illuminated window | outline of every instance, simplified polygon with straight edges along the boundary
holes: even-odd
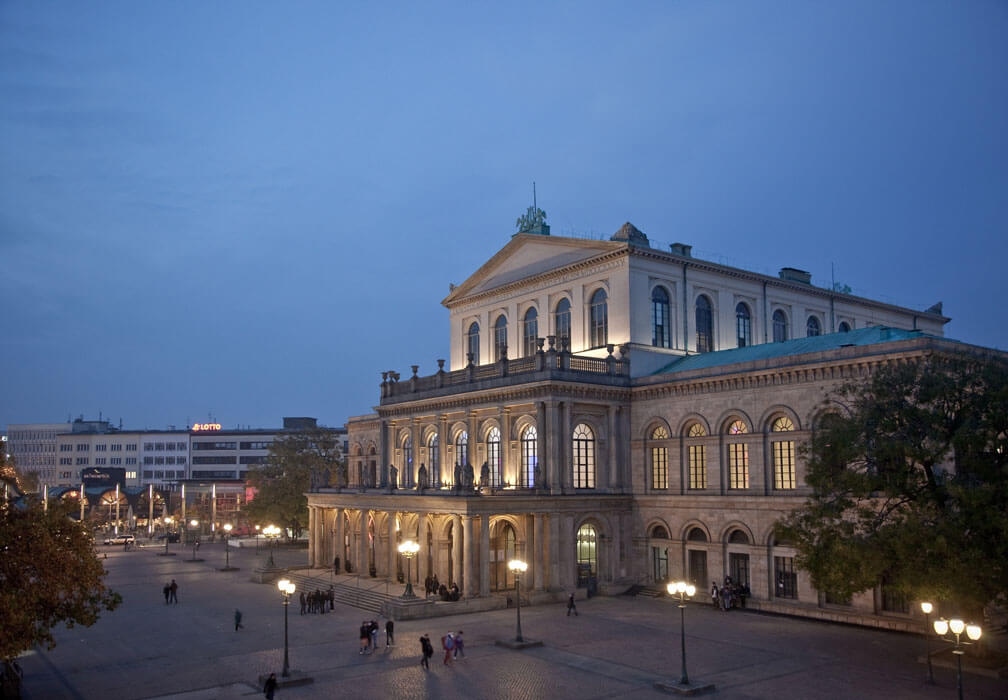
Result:
[[[480,364],[480,348],[479,337],[480,333],[479,324],[474,322],[469,327],[467,334],[467,361],[476,364]]]
[[[606,292],[603,289],[599,289],[592,295],[590,305],[590,347],[594,348],[603,347],[608,343],[607,298]]]
[[[706,449],[704,444],[694,441],[707,436],[705,428],[699,423],[692,423],[687,432],[688,441],[687,446],[688,474],[689,489],[705,489],[707,485],[706,475],[707,471],[706,462]]]
[[[456,463],[463,467],[469,462],[468,449],[468,441],[467,432],[463,431],[458,434],[455,442],[456,456]]]
[[[497,319],[494,325],[494,360],[499,361],[507,356],[507,321],[504,315],[500,315]]]
[[[440,469],[439,436],[435,433],[429,437],[427,446],[428,450],[428,461],[430,465],[429,474],[430,484],[435,487],[439,487],[441,478]]]
[[[788,340],[788,324],[786,315],[782,310],[778,309],[773,314],[773,342],[783,342]]]
[[[556,345],[557,349],[563,349],[565,342],[569,348],[570,343],[571,322],[570,313],[571,306],[569,300],[564,298],[557,303],[554,313],[554,333],[556,337]]]
[[[771,440],[771,446],[774,474],[774,485],[776,489],[795,489],[795,442],[791,440]],[[774,433],[789,432],[794,431],[793,421],[786,417],[779,417],[773,423],[770,430]]]
[[[412,468],[413,466],[413,445],[411,437],[407,436],[402,444],[402,451],[403,455],[402,470],[399,478],[400,486],[406,485],[410,483],[409,476],[413,474]]]
[[[747,489],[749,485],[749,465],[748,444],[741,442],[728,442],[728,453],[729,489]],[[741,421],[735,421],[729,426],[728,435],[735,436],[747,433],[746,425]]]
[[[487,450],[487,459],[490,482],[490,487],[501,487],[501,465],[500,442],[501,437],[499,429],[495,427],[488,432],[486,448]],[[481,482],[480,486],[485,486]]]
[[[597,532],[594,526],[586,524],[580,527],[577,534],[576,552],[577,564],[578,586],[582,587],[588,585],[591,578],[597,575],[598,570],[597,551]]]
[[[652,292],[652,343],[654,347],[670,348],[670,308],[668,292],[662,287],[658,286]]]
[[[519,486],[532,488],[538,485],[535,482],[535,472],[537,465],[537,431],[535,426],[529,426],[522,432],[521,443],[521,463],[518,476]]]
[[[523,322],[523,356],[530,357],[534,355],[537,349],[538,325],[537,312],[533,306],[526,311]]]
[[[751,332],[751,317],[749,307],[743,303],[739,303],[736,308],[737,343],[740,348],[752,345]]]
[[[697,352],[703,353],[713,350],[713,320],[712,309],[710,301],[705,295],[701,295],[697,298],[695,311],[697,342]]]
[[[584,424],[578,424],[573,430],[573,487],[581,489],[595,489],[595,441],[593,432],[590,427]]]
[[[651,460],[652,489],[668,489],[668,448],[666,445],[656,444],[651,446],[650,452]],[[661,441],[669,439],[669,434],[667,430],[664,426],[659,425],[651,433],[650,439],[654,441]]]

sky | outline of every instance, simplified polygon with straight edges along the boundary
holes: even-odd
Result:
[[[1000,0],[573,2],[9,2],[0,10],[0,425],[102,417],[132,429],[162,429],[211,419],[225,426],[278,427],[283,416],[311,416],[335,426],[377,405],[381,370],[430,374],[448,353],[448,312],[439,301],[508,242],[535,191],[554,235],[607,238],[629,220],[658,246],[683,241],[701,258],[769,274],[789,265],[811,272],[814,285],[846,284],[856,294],[919,310],[943,301],[948,338],[1008,350],[1008,314],[1003,277],[1008,243],[1008,5]]]

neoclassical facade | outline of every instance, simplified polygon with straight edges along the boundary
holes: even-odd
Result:
[[[520,584],[533,598],[584,587],[606,593],[684,576],[703,589],[727,576],[749,585],[755,606],[804,613],[825,609],[858,616],[906,615],[906,604],[880,589],[850,601],[826,601],[794,566],[794,549],[773,537],[774,522],[808,495],[798,447],[814,428],[828,390],[843,382],[868,376],[876,365],[959,345],[940,336],[946,322],[939,305],[920,312],[812,286],[807,274],[789,267],[774,278],[691,258],[689,246],[674,244],[668,252],[651,248],[646,236],[627,223],[608,242],[552,237],[545,226],[536,233],[520,233],[443,301],[450,314],[450,358],[429,375],[383,371],[377,411],[348,421],[348,484],[309,495],[310,564],[329,567],[338,556],[341,569],[394,578],[405,570],[396,545],[409,537],[421,545],[410,572],[416,581],[435,573],[442,582],[455,582],[467,598],[490,597],[515,586],[506,562],[518,556],[530,565]]]

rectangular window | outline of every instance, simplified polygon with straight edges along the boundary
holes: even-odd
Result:
[[[147,470],[143,471],[144,479],[152,479],[153,477],[153,473],[155,473],[151,470]]]
[[[145,442],[144,445],[144,451],[153,451],[154,447],[154,443],[150,442]]]
[[[169,443],[165,443],[165,450],[168,451],[174,451],[175,449],[175,443],[173,442],[167,442]]]
[[[79,457],[77,458],[76,459],[76,465],[87,465],[88,463],[88,458],[84,457]]]
[[[269,449],[272,443],[269,441],[244,441],[240,443],[240,449],[245,450],[262,450]]]
[[[206,457],[194,457],[192,464],[197,465],[237,464],[237,458],[233,456],[208,456]]]
[[[164,477],[164,472],[160,470],[155,470],[154,473],[154,478],[157,479],[163,479]]]
[[[177,443],[176,443],[178,451],[179,450],[186,450],[187,448],[187,443],[183,442],[179,442]]]
[[[137,445],[138,444],[135,443],[131,444],[127,444],[126,446],[126,450],[129,451],[137,451]]]
[[[231,441],[218,441],[216,442],[194,442],[192,448],[194,451],[207,450],[234,450],[237,446],[237,442]]]
[[[704,445],[688,445],[689,489],[703,489],[707,488],[706,477],[706,451]]]
[[[774,484],[776,489],[795,489],[795,463],[794,459],[795,445],[794,441],[771,442],[774,468]]]
[[[173,465],[175,462],[175,458],[174,456],[170,456],[165,458],[165,463],[169,465]]]
[[[909,614],[909,601],[906,594],[891,587],[883,582],[881,589],[881,596],[882,610],[886,612],[892,612],[902,614]]]
[[[749,489],[749,466],[748,445],[743,443],[731,443],[728,445],[729,489]]]
[[[128,479],[135,480],[137,477],[137,472],[133,471],[127,471],[126,474],[126,478]]]
[[[181,456],[177,458],[176,462],[177,464],[182,465],[186,464],[187,460],[187,458],[185,457],[181,457]]]
[[[113,444],[111,445],[110,446],[110,451],[122,451],[122,444]]]
[[[797,599],[797,575],[794,568],[794,561],[792,557],[778,557],[774,556],[774,569],[776,585],[775,597],[780,598],[793,599]]]
[[[144,459],[143,463],[146,465],[153,465],[154,463],[154,458],[151,456],[146,456],[142,459]]]
[[[161,456],[156,456],[154,459],[154,463],[157,465],[163,465],[165,462],[165,458]]]
[[[72,465],[73,461],[73,458],[66,457],[68,458],[60,458],[60,465]]]
[[[133,465],[137,464],[137,458],[135,457],[127,457],[125,461],[126,465]]]
[[[657,489],[668,489],[668,451],[666,447],[652,447],[651,453],[652,469],[652,488]]]
[[[107,445],[105,444],[96,444],[95,447],[95,451],[106,451],[107,449]]]
[[[98,466],[104,466],[106,462],[106,458],[102,457],[96,457],[95,460],[95,465]]]
[[[267,457],[263,455],[241,455],[239,464],[263,464],[267,463]],[[184,463],[184,458],[179,458],[179,462],[180,464]]]
[[[111,465],[120,465],[122,462],[122,458],[120,457],[114,457],[109,460]]]
[[[78,443],[76,446],[78,452],[87,451],[88,451],[89,447],[88,444],[82,444]]]
[[[73,449],[73,445],[69,444],[61,444],[60,447],[60,451],[63,452],[72,451]]]

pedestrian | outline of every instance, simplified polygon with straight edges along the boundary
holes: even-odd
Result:
[[[428,634],[424,634],[420,637],[420,641],[422,653],[421,664],[425,669],[429,671],[429,660],[433,655],[434,651]]]
[[[428,574],[424,581],[425,589],[425,597],[429,597],[431,593],[433,580],[431,576]]]
[[[307,599],[303,589],[300,594],[299,603],[300,601],[300,615],[306,615]]]
[[[277,681],[275,673],[271,673],[264,685],[264,695],[267,700],[273,700],[277,685]]]
[[[575,602],[574,593],[570,593],[568,600],[567,609],[567,616],[571,616],[570,615],[572,611],[576,617],[578,613]]]
[[[360,641],[360,647],[359,654],[361,655],[365,654],[369,646],[369,641],[370,637],[369,630],[369,626],[367,622],[363,621],[359,629]]]
[[[463,632],[460,630],[455,633],[453,640],[454,642],[454,657],[457,658],[460,656],[464,658],[465,657],[464,650],[463,636]]]
[[[388,619],[385,624],[386,638],[386,647],[393,646],[394,644],[394,636],[393,632],[394,628],[394,624],[392,620]]]
[[[163,593],[166,605],[170,603],[169,602],[171,591],[170,583],[166,582],[163,588]]]
[[[450,632],[443,637],[442,638],[442,645],[445,651],[445,654],[443,662],[444,665],[449,665],[452,660],[452,655],[454,648],[454,640],[451,632]]]
[[[242,612],[237,607],[234,611],[235,632],[244,627],[241,622],[242,618]]]
[[[371,641],[371,648],[373,652],[377,649],[379,626],[375,620],[371,620],[369,630]]]
[[[719,607],[719,599],[720,597],[718,588],[716,582],[713,582],[711,592],[712,603],[715,607]]]
[[[338,575],[340,573],[339,568],[340,570],[340,556],[335,556],[333,564],[333,571],[334,575]]]
[[[177,590],[178,592],[178,585],[174,579],[172,579],[169,587],[170,593],[170,599],[174,604],[178,604]]]

